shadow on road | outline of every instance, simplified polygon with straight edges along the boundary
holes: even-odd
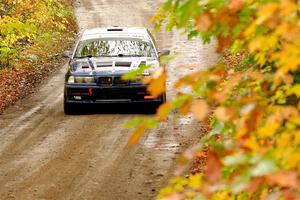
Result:
[[[77,105],[73,107],[73,111],[71,115],[83,115],[102,114],[149,114],[147,115],[155,114],[158,107],[154,105],[138,104],[98,104],[96,105]]]

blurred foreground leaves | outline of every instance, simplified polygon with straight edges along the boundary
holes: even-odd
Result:
[[[153,19],[157,29],[164,27],[168,30],[175,28],[182,30],[189,38],[196,37],[201,37],[204,43],[210,42],[213,37],[218,41],[217,52],[226,56],[218,64],[206,70],[193,73],[180,78],[175,84],[173,89],[177,91],[177,96],[158,109],[156,120],[166,121],[168,114],[177,109],[182,115],[193,114],[196,120],[205,121],[209,118],[210,130],[195,146],[190,149],[191,153],[182,160],[184,165],[190,162],[203,151],[207,151],[206,167],[201,172],[188,178],[180,177],[170,180],[170,185],[162,189],[158,199],[270,199],[300,199],[300,101],[299,97],[300,79],[300,7],[297,1],[287,0],[274,1],[270,0],[226,0],[167,0]],[[180,88],[190,88],[191,92],[181,93]],[[142,134],[141,130],[146,128],[138,125],[138,135]]]

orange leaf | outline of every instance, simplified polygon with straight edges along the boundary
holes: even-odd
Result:
[[[212,94],[212,96],[218,103],[222,103],[224,101],[228,98],[227,94],[224,92],[217,92],[219,91],[215,92]]]
[[[267,182],[270,184],[277,185],[282,187],[286,187],[296,189],[299,187],[299,183],[297,177],[297,173],[293,171],[288,171],[284,172],[280,172],[267,176]]]
[[[288,200],[299,200],[299,198],[297,198],[295,193],[290,190],[287,189],[283,191],[283,199]]]
[[[234,12],[238,12],[243,9],[244,5],[244,2],[241,0],[230,0],[228,7],[230,9]]]
[[[210,111],[209,107],[205,101],[203,100],[197,100],[191,107],[191,111],[197,120],[201,121],[206,118]]]
[[[192,99],[190,98],[188,99],[181,104],[179,108],[181,114],[184,115],[188,115],[190,112],[190,106]]]
[[[218,39],[218,44],[217,53],[220,53],[227,47],[231,44],[231,38],[229,37],[224,37],[220,35],[216,38]]]
[[[196,27],[201,31],[208,31],[211,27],[213,23],[211,15],[209,13],[205,13],[203,14],[198,17],[197,16]]]
[[[134,133],[130,138],[128,142],[129,146],[132,146],[136,144],[140,138],[144,133],[147,127],[145,124],[143,124],[139,126]]]
[[[166,78],[166,74],[167,73],[163,72],[162,73],[158,75],[156,74],[153,75],[153,79],[150,81],[150,85],[148,86],[148,90],[151,94],[153,96],[156,98],[160,95],[166,90],[165,86]]]
[[[217,154],[213,153],[214,152],[209,152],[207,156],[207,164],[205,173],[205,177],[212,183],[214,183],[220,180],[222,172],[221,174],[221,172],[222,164],[219,158],[218,158]]]
[[[250,192],[255,192],[260,185],[264,182],[264,179],[262,177],[258,177],[256,178],[247,186],[246,191],[252,193]]]
[[[215,114],[218,120],[223,121],[227,121],[232,119],[236,117],[237,112],[236,109],[232,108],[224,107],[219,107],[215,110]]]
[[[166,103],[160,106],[157,111],[157,116],[158,116],[160,120],[165,121],[172,108],[172,107],[171,103],[167,102],[169,103]]]

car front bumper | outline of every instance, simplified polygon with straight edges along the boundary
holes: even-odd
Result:
[[[152,97],[147,90],[147,86],[139,84],[140,85],[108,86],[91,85],[77,84],[65,84],[65,102],[75,104],[88,104],[121,103],[163,103],[163,97],[155,98]]]

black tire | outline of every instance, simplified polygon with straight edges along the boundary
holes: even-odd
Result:
[[[74,106],[71,104],[66,102],[66,98],[64,95],[64,112],[66,115],[70,115],[74,114]]]

